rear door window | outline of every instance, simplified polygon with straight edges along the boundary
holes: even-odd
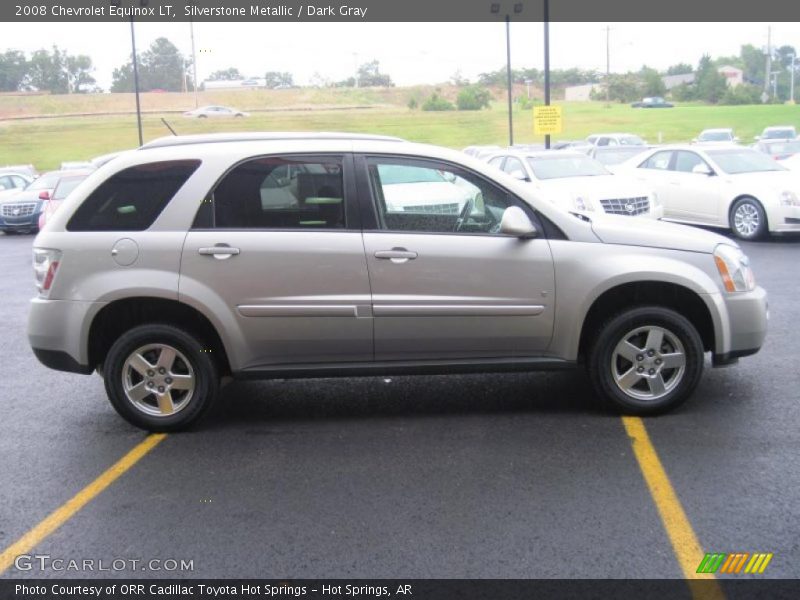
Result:
[[[168,203],[200,165],[200,160],[177,160],[143,164],[128,168],[114,174],[92,192],[75,212],[67,225],[67,231],[141,231],[149,228]]]
[[[237,165],[221,180],[211,194],[209,206],[213,206],[208,216],[199,215],[195,221],[195,228],[275,229],[341,229],[346,227],[343,169],[343,160],[341,156],[310,157],[270,156],[252,159]]]

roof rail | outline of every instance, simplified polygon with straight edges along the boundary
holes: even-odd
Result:
[[[352,140],[385,141],[399,142],[404,140],[400,138],[389,136],[352,133],[318,132],[232,132],[228,133],[196,134],[160,137],[143,145],[138,149],[145,149],[185,145],[250,141],[301,140]]]

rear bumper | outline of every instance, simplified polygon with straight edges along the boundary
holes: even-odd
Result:
[[[42,349],[33,347],[32,350],[37,359],[46,367],[56,370],[84,374],[90,374],[93,370],[91,366],[80,364],[67,353],[63,351]]]
[[[82,373],[92,372],[94,365],[89,365],[88,348],[89,327],[94,317],[106,303],[42,299],[37,297],[31,300],[27,332],[30,345],[38,359],[46,366],[54,369]]]

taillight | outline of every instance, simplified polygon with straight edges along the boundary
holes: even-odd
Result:
[[[51,287],[60,262],[61,254],[59,250],[39,248],[33,248],[33,266],[35,275],[37,290],[41,296],[46,296]]]

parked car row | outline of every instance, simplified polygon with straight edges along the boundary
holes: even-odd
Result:
[[[59,169],[39,174],[32,165],[9,166],[0,168],[0,231],[6,234],[27,233],[34,233],[40,230],[60,206],[63,200],[92,172],[123,153],[115,152],[100,156],[88,161],[63,161]]]
[[[752,147],[741,146],[732,128],[704,129],[690,144],[650,145],[641,137],[630,133],[601,133],[589,135],[585,140],[555,141],[549,151],[537,146],[507,148],[471,146],[468,153],[533,186],[546,198],[563,209],[585,215],[594,211],[658,219],[728,229],[741,239],[757,239],[769,233],[800,232],[800,141],[794,126],[772,126],[764,129]]]

